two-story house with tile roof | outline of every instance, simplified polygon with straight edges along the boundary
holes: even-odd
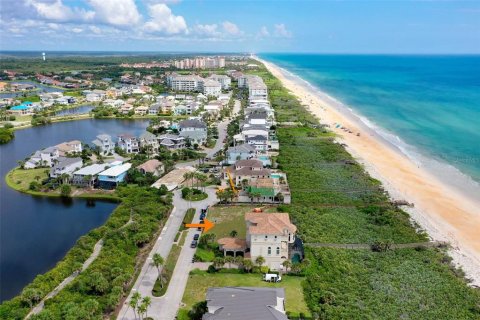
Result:
[[[276,213],[254,212],[249,212],[245,214],[246,229],[246,242],[247,246],[250,250],[250,257],[252,261],[256,261],[257,257],[262,256],[265,260],[265,264],[272,270],[281,270],[283,262],[289,258],[289,248],[295,241],[295,236],[297,229],[290,221],[288,213]]]

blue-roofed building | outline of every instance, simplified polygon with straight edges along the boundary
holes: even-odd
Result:
[[[126,164],[118,165],[114,166],[98,174],[98,179],[100,189],[113,189],[126,179],[127,172],[131,167],[131,163],[124,163]]]
[[[28,101],[19,105],[11,107],[9,111],[10,114],[23,115],[29,115],[33,114],[34,110],[34,107],[32,102],[28,102]]]

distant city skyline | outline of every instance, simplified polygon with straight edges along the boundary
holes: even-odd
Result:
[[[0,50],[67,51],[141,51],[164,52],[255,52],[342,53],[426,54],[431,53],[480,53],[480,3],[472,1],[301,1],[191,1],[169,0],[21,0],[2,2],[0,21]]]

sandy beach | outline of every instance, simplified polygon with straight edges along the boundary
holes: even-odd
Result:
[[[285,87],[298,97],[323,124],[329,125],[331,130],[338,134],[338,141],[347,145],[347,149],[359,162],[363,164],[370,175],[383,182],[385,188],[394,199],[407,201],[414,204],[414,208],[404,208],[420,226],[427,231],[432,240],[446,241],[452,245],[450,252],[454,262],[465,271],[466,277],[472,280],[472,285],[480,286],[480,199],[468,195],[449,185],[424,168],[419,166],[405,155],[397,148],[384,139],[346,108],[342,108],[337,101],[325,94],[321,94],[307,85],[295,80],[279,67],[262,59],[256,58],[264,64],[274,76],[281,80]],[[337,129],[336,124],[342,124]]]

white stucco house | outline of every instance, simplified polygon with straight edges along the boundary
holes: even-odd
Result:
[[[288,213],[276,213],[254,212],[245,213],[245,219],[247,231],[246,234],[246,242],[247,246],[250,250],[251,261],[255,261],[257,257],[262,256],[265,260],[265,265],[272,270],[282,270],[282,263],[289,258],[289,248],[295,241],[295,236],[297,229],[290,221]]]

